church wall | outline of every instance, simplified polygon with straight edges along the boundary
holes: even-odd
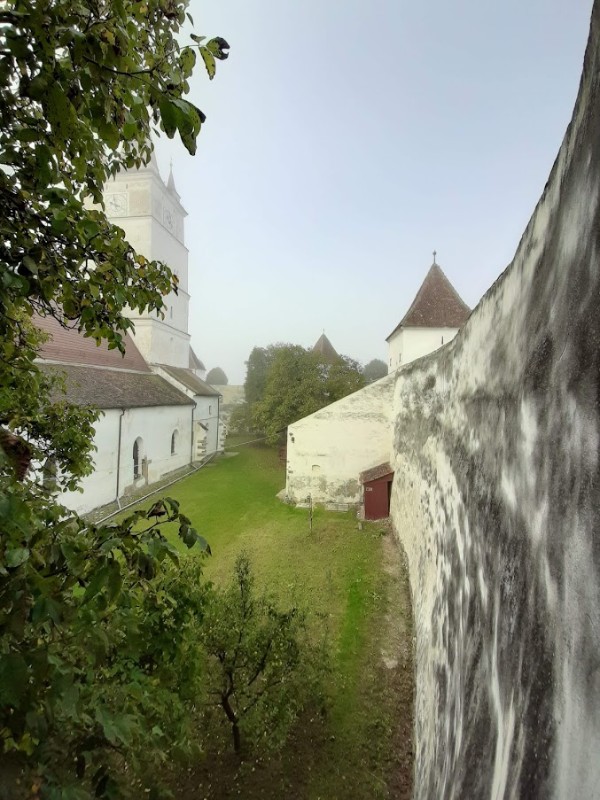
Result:
[[[118,422],[120,414],[120,410],[106,410],[96,423],[95,428],[94,444],[97,449],[93,454],[95,469],[93,474],[82,479],[80,486],[84,492],[67,492],[59,496],[59,502],[78,513],[85,513],[95,507],[107,504],[115,500],[116,494],[116,473],[118,438]]]
[[[287,444],[286,494],[292,502],[305,502],[309,494],[316,503],[340,503],[357,504],[360,500],[359,472],[388,461],[390,455],[391,435],[391,406],[395,376],[389,376],[373,383],[364,388],[289,426]]]
[[[192,446],[191,405],[127,409],[122,416],[121,429],[121,454],[119,484],[119,493],[121,497],[129,491],[157,481],[171,472],[191,463]],[[79,513],[84,513],[115,500],[117,495],[117,476],[120,409],[107,411],[96,424],[94,442],[97,449],[94,457],[96,468],[93,474],[83,479],[80,484],[83,492],[69,492],[60,496],[60,502]],[[133,456],[134,441],[139,437],[142,441],[142,455],[148,461],[147,478],[134,479]],[[171,455],[171,437],[174,430],[178,431],[176,452]]]
[[[172,327],[167,321],[151,320],[133,316],[135,327],[134,341],[144,358],[150,363],[163,363],[171,366],[187,368],[189,363],[189,350],[190,336]]]
[[[409,327],[400,330],[389,342],[388,355],[388,371],[390,372],[436,350],[453,339],[458,331],[458,328],[431,328]]]
[[[172,235],[164,226],[159,224],[154,226],[152,232],[152,257],[165,262],[178,277],[180,282],[180,287],[184,292],[188,292],[188,251],[184,244]]]
[[[397,372],[394,406],[392,521],[408,556],[416,631],[416,800],[527,798],[531,800],[591,800],[598,797],[600,773],[600,405],[600,2],[596,0],[582,86],[575,114],[547,186],[509,269],[486,295],[451,345]]]
[[[196,426],[196,437],[202,441],[203,456],[212,455],[220,450],[219,435],[219,396],[206,397],[202,396],[194,396],[197,406],[194,413],[194,418]],[[199,427],[200,423],[209,430]]]

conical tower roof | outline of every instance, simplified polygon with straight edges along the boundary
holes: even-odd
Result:
[[[470,315],[470,310],[454,288],[438,264],[434,261],[406,314],[385,341],[387,341],[402,327],[461,328]]]
[[[170,169],[167,184],[167,188],[171,193],[175,195],[178,200],[180,199],[180,196],[176,189],[175,184],[173,173],[172,163],[171,162]]]
[[[324,332],[323,333],[313,347],[313,352],[316,352],[320,354],[325,361],[335,361],[339,358],[338,354]]]

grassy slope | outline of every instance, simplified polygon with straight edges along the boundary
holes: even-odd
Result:
[[[269,588],[285,603],[300,602],[329,630],[334,653],[334,674],[331,683],[331,707],[326,721],[306,719],[291,746],[275,760],[237,775],[243,786],[241,794],[248,798],[289,796],[316,799],[388,797],[387,776],[392,760],[390,733],[393,727],[392,713],[381,672],[380,633],[388,602],[386,588],[390,579],[383,570],[380,526],[370,526],[359,532],[354,515],[315,510],[312,534],[309,529],[308,511],[286,506],[274,497],[284,484],[284,471],[272,449],[245,447],[236,455],[222,458],[167,490],[210,544],[214,555],[206,561],[205,576],[217,583],[229,580],[237,553],[243,548],[250,556],[258,584]],[[206,771],[181,788],[181,797],[225,797],[237,795],[240,783],[227,784],[222,775],[207,786]],[[232,771],[221,764],[219,772]],[[168,534],[177,539],[174,528]]]

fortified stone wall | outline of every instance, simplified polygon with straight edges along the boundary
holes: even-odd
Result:
[[[487,294],[462,331],[448,347],[398,372],[395,390],[393,524],[409,558],[417,641],[416,762],[416,798],[596,799],[600,790],[600,208],[600,0],[596,0],[581,86],[572,121],[542,197],[509,268]]]

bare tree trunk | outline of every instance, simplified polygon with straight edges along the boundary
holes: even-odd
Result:
[[[229,701],[229,697],[225,694],[221,699],[221,704],[227,717],[232,725],[232,730],[234,750],[236,754],[239,754],[241,750],[241,736],[238,724],[238,719]]]

